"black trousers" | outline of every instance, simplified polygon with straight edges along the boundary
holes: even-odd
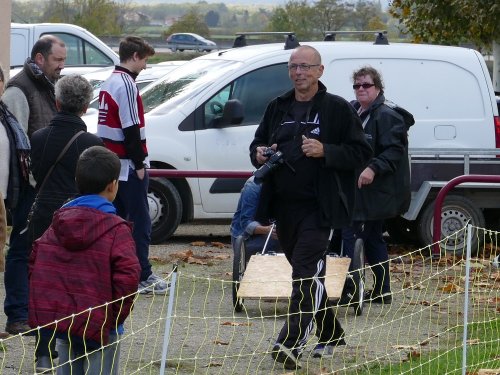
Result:
[[[373,220],[362,222],[354,222],[352,227],[342,228],[342,237],[344,254],[352,258],[354,251],[354,245],[357,238],[362,238],[364,243],[366,259],[371,267],[374,277],[373,293],[378,294],[391,293],[390,281],[389,260],[387,245],[383,238],[384,224],[384,220]]]
[[[277,341],[287,347],[296,349],[300,352],[307,341],[309,335],[316,325],[315,333],[320,343],[328,343],[344,336],[344,332],[332,309],[329,304],[324,282],[326,266],[326,252],[329,240],[330,228],[320,227],[319,214],[318,210],[310,211],[290,208],[286,210],[282,208],[277,216],[277,234],[284,253],[292,267],[292,292],[287,319],[279,334]]]

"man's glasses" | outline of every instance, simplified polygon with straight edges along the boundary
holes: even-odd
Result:
[[[302,71],[309,71],[311,68],[312,67],[320,66],[320,64],[289,64],[288,67],[289,70],[292,71],[296,70],[298,68]]]
[[[363,89],[367,89],[372,87],[376,85],[373,83],[364,83],[362,84],[353,84],[353,86],[352,86],[354,90],[357,90],[362,87]]]

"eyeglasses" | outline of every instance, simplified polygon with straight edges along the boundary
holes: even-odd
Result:
[[[376,85],[373,83],[364,83],[362,84],[353,84],[353,86],[352,86],[354,90],[357,90],[362,87],[363,89],[367,89],[372,87]]]
[[[309,71],[311,68],[312,67],[320,66],[320,64],[289,64],[288,67],[289,70],[292,71],[296,70],[298,68],[302,71]]]

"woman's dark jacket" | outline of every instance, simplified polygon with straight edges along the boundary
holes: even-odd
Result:
[[[376,173],[373,181],[370,185],[365,185],[360,189],[356,189],[356,202],[354,216],[354,220],[362,221],[387,219],[405,213],[408,209],[411,200],[410,181],[410,167],[408,155],[408,131],[410,126],[414,124],[413,115],[399,107],[397,112],[392,104],[387,104],[383,94],[379,94],[367,111],[361,114],[362,122],[370,115],[364,129],[369,142],[375,154],[365,166],[370,168]],[[353,104],[356,111],[361,106],[356,100]],[[404,118],[400,113],[405,114]]]
[[[30,222],[30,238],[33,240],[39,237],[49,226],[54,212],[58,209],[69,199],[78,194],[75,179],[76,164],[81,153],[86,149],[95,145],[103,146],[102,140],[95,135],[86,132],[87,128],[82,119],[76,115],[65,112],[58,112],[47,127],[34,132],[31,139],[32,151],[32,171],[37,184],[37,198],[33,208],[32,216]],[[71,145],[62,158],[53,169],[41,191],[40,187],[50,168],[55,162],[62,150],[71,138],[79,131],[85,131]]]
[[[319,112],[320,134],[320,141],[324,147],[324,156],[321,160],[321,172],[318,176],[318,188],[317,195],[321,211],[321,220],[323,225],[334,228],[338,228],[350,224],[354,203],[356,178],[355,170],[366,164],[372,154],[372,150],[366,140],[359,118],[350,104],[341,97],[327,93],[324,85],[319,81],[319,89],[312,101],[311,116]],[[250,155],[252,163],[256,168],[260,167],[256,160],[256,147],[261,146],[269,146],[275,143],[273,137],[276,128],[282,121],[294,100],[295,91],[292,90],[275,99],[268,105],[263,118],[255,133],[255,137],[250,146]],[[258,212],[260,217],[273,217],[271,204],[273,198],[270,184],[265,179],[262,189]]]

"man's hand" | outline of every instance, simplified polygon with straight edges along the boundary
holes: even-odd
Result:
[[[304,154],[308,157],[313,157],[315,158],[324,157],[324,151],[323,144],[317,140],[315,139],[310,139],[306,137],[303,134],[302,139],[303,141],[302,146],[302,150]]]
[[[143,180],[145,176],[145,168],[141,168],[143,169],[137,169],[136,171],[137,175],[140,180]]]
[[[256,148],[256,159],[259,164],[263,164],[267,161],[268,157],[264,156],[264,151],[268,148],[265,146],[260,146]],[[277,144],[274,144],[270,147],[276,152]]]
[[[375,174],[373,170],[370,168],[368,167],[363,170],[358,179],[358,188],[362,188],[363,185],[368,185],[372,183],[375,176]]]

